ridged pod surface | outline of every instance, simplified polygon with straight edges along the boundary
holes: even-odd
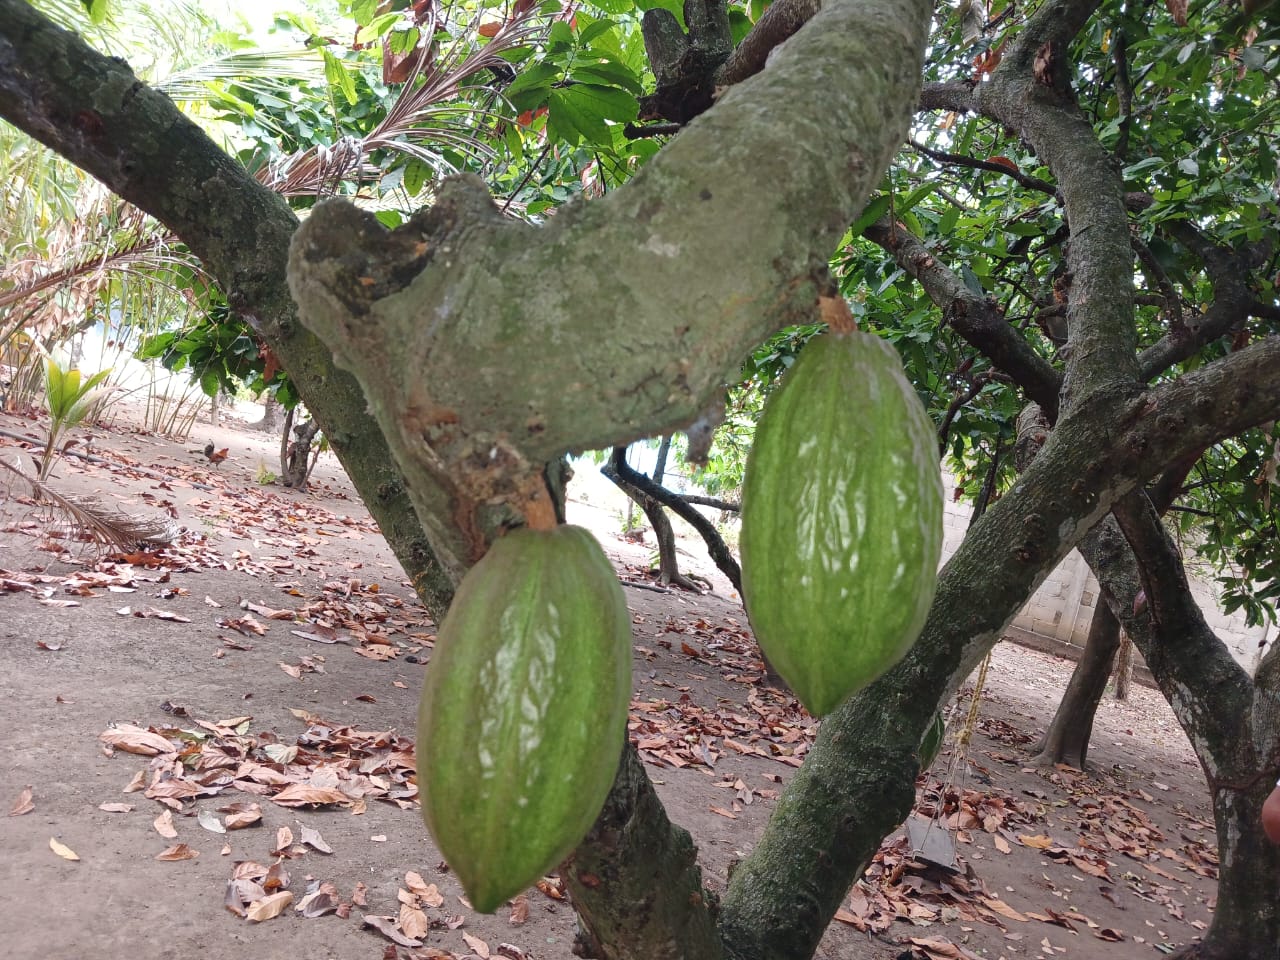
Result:
[[[894,348],[876,336],[856,332],[823,334],[809,341],[768,402],[757,427],[744,478],[741,542],[743,592],[752,627],[765,654],[813,716],[822,716],[898,661],[919,636],[934,594],[942,540],[943,495],[934,427],[906,378]]]
[[[440,630],[427,673],[419,713],[417,763],[423,813],[430,832],[478,911],[491,912],[538,880],[573,850],[596,819],[614,778],[624,741],[631,684],[631,621],[622,590],[611,566],[591,534],[578,526],[560,526],[551,531],[517,530],[498,540],[463,579]]]

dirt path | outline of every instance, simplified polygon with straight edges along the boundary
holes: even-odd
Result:
[[[170,516],[188,529],[176,549],[93,565],[79,544],[49,538],[39,511],[14,484],[0,504],[0,808],[30,811],[0,818],[0,920],[11,957],[239,960],[490,957],[568,959],[575,922],[553,879],[493,917],[475,913],[434,850],[418,817],[411,771],[416,697],[434,629],[331,455],[323,458],[308,496],[254,483],[259,461],[272,468],[278,441],[242,430],[201,428],[186,444],[116,429],[95,431],[95,450],[107,464],[61,463],[54,481],[62,491],[96,495],[130,511]],[[913,859],[901,835],[888,841],[821,944],[820,957],[1053,956],[1139,958],[1190,940],[1207,923],[1214,890],[1214,846],[1204,781],[1168,708],[1154,692],[1140,688],[1129,703],[1104,702],[1095,727],[1092,773],[1027,768],[1025,749],[1051,715],[1071,665],[1005,643],[995,652],[966,757],[954,756],[973,691],[963,692],[933,779],[921,780],[921,806],[940,833],[958,831],[959,870],[948,872]],[[722,891],[731,864],[749,852],[784,784],[811,744],[817,726],[788,699],[762,686],[742,609],[690,539],[685,564],[716,582],[717,595],[699,597],[627,587],[635,628],[632,732],[672,818],[694,833],[709,886]],[[623,501],[584,473],[574,486],[569,519],[593,528],[625,580],[642,583],[652,547],[617,538]],[[216,470],[190,451],[210,437],[232,457]],[[0,415],[0,430],[40,437],[42,424]],[[272,894],[282,914],[256,922],[241,915]],[[0,438],[0,457],[12,457],[22,444]]]

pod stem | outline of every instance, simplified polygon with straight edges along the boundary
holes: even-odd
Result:
[[[534,530],[547,531],[555,529],[558,524],[557,514],[550,494],[543,483],[538,482],[521,505],[527,527]]]
[[[830,297],[823,296],[819,298],[819,307],[821,318],[828,326],[832,333],[845,334],[855,332],[858,328],[855,320],[844,297],[839,295]]]

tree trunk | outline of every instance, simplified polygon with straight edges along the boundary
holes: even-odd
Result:
[[[269,395],[264,398],[264,408],[263,417],[257,422],[251,425],[253,429],[264,433],[275,434],[280,430],[280,417],[281,405],[273,396]]]
[[[1135,648],[1131,639],[1122,630],[1119,650],[1116,660],[1114,675],[1115,680],[1114,691],[1115,700],[1127,701],[1132,680],[1135,661]]]
[[[216,428],[220,426],[220,401],[221,391],[210,397],[210,421],[212,426]]]
[[[1049,728],[1036,748],[1036,762],[1047,765],[1062,763],[1084,770],[1096,709],[1103,696],[1120,641],[1120,624],[1108,606],[1099,600],[1092,618],[1085,646]]]
[[[1189,945],[1172,956],[1180,960],[1278,960],[1280,953],[1280,847],[1269,842],[1260,826],[1262,806],[1274,783],[1273,777],[1264,775],[1256,778],[1254,783],[1239,791],[1221,783],[1212,795],[1220,858],[1216,906],[1209,928],[1200,942]]]
[[[289,444],[282,481],[283,485],[304,492],[308,485],[309,465],[312,440],[319,431],[319,423],[312,419],[293,428],[294,440]]]

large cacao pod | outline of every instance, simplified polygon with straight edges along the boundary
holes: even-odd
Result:
[[[463,579],[440,630],[427,673],[419,713],[417,763],[423,813],[430,832],[477,910],[490,913],[552,869],[579,843],[599,813],[615,775],[624,741],[631,685],[630,616],[615,573],[592,535],[580,527],[560,526],[551,531],[517,530],[498,540]]]
[[[943,495],[934,427],[902,370],[896,351],[880,338],[855,331],[819,335],[808,343],[765,406],[748,459],[743,488],[741,543],[743,593],[752,627],[765,655],[811,713],[820,717],[893,665],[912,646],[923,626],[934,593],[942,540]]]

